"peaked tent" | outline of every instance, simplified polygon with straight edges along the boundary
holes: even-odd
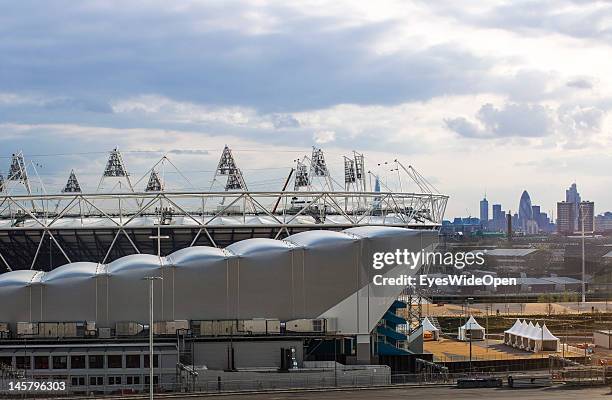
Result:
[[[432,324],[428,317],[425,317],[422,321],[423,332],[429,332],[431,335],[433,340],[439,340],[439,333],[440,333],[438,328]]]
[[[521,322],[517,317],[517,319],[512,327],[504,332],[504,343],[508,345],[512,345],[516,336],[517,333],[521,326]]]
[[[542,338],[542,350],[547,351],[558,351],[559,347],[560,339],[553,335],[544,323],[542,329],[543,333]]]
[[[484,340],[486,332],[484,327],[482,327],[471,315],[467,322],[462,326],[458,328],[458,339],[463,341],[476,340]]]
[[[559,339],[551,333],[545,324],[541,327],[540,327],[539,323],[534,324],[525,320],[521,322],[518,319],[511,328],[504,332],[504,343],[511,346],[522,349],[535,352],[542,351],[558,351],[559,345]]]

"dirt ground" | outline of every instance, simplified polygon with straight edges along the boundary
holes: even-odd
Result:
[[[569,303],[492,303],[472,304],[469,308],[468,314],[477,316],[486,314],[493,315],[516,315],[520,314],[531,315],[555,314],[553,315],[574,314],[596,311],[601,312],[612,312],[612,302],[590,302],[583,304],[573,302]],[[433,304],[423,304],[423,315],[430,316],[457,316],[465,314],[465,307],[459,304],[447,304],[440,306]]]
[[[563,355],[563,351],[556,352],[544,352],[534,353],[517,349],[504,345],[502,341],[489,339],[488,341],[476,341],[472,342],[472,360],[499,360],[518,359],[547,358],[552,354]],[[470,346],[469,342],[465,342],[444,338],[439,341],[429,341],[425,342],[424,347],[425,351],[434,354],[435,361],[463,361],[469,359]],[[574,347],[568,346],[565,352],[565,356],[582,356],[583,352],[576,352]]]

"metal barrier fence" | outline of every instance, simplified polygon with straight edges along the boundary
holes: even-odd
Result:
[[[391,374],[370,371],[355,371],[349,375],[344,371],[338,371],[334,374],[327,370],[325,374],[312,374],[299,372],[285,373],[270,373],[271,377],[256,379],[219,379],[213,380],[206,376],[204,381],[183,382],[183,384],[171,383],[165,383],[154,386],[156,393],[182,393],[191,392],[210,393],[313,389],[404,386],[409,385],[455,385],[459,379],[472,377],[501,378],[505,385],[509,376],[515,376],[530,375],[525,371],[517,371],[493,373],[447,373]],[[551,377],[553,382],[574,385],[599,385],[606,382],[606,367],[578,367],[566,368],[542,374]],[[68,385],[66,391],[52,391],[43,393],[49,397],[65,397],[69,395],[79,394],[91,397],[99,397],[108,395],[148,393],[148,384],[138,385],[108,385],[104,387],[72,387]],[[8,391],[7,379],[0,379],[0,397],[24,397],[24,393],[17,391]],[[608,369],[608,381],[612,376],[612,369]],[[35,393],[26,393],[30,396]]]

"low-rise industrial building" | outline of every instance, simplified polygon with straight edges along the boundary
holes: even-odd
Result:
[[[599,347],[601,347],[607,349],[612,349],[612,330],[597,330],[599,331],[594,331],[593,336],[594,344]]]

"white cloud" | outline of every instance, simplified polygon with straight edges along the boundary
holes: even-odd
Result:
[[[319,131],[315,132],[313,136],[313,140],[318,144],[324,144],[329,143],[335,141],[336,137],[336,133],[334,131],[326,130],[322,130],[324,131]]]

